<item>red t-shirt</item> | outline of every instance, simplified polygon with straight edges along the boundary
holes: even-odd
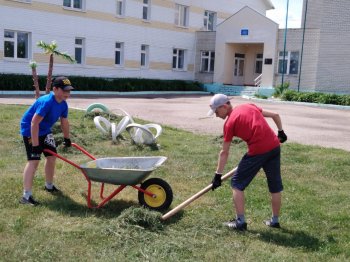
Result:
[[[279,140],[267,122],[262,114],[262,109],[253,104],[244,104],[238,106],[234,108],[228,116],[225,122],[223,130],[224,134],[224,141],[229,142],[233,140],[234,136],[239,137],[247,143],[248,147],[248,154],[251,155],[263,154],[275,148],[280,145]]]

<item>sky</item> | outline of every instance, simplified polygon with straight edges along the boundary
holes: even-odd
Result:
[[[285,28],[286,20],[287,0],[271,0],[272,4],[274,5],[275,9],[268,11],[267,12],[267,17],[279,24],[279,28]],[[299,28],[301,27],[301,23],[302,9],[303,0],[289,0],[288,13],[287,27],[290,28]]]

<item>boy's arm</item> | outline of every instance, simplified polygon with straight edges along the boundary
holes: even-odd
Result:
[[[273,112],[262,110],[262,113],[264,117],[267,117],[272,118],[276,125],[279,131],[283,130],[282,126],[282,122],[280,117],[279,114]]]
[[[32,146],[38,146],[39,144],[39,125],[40,123],[43,119],[43,117],[37,114],[35,114],[32,119],[31,124],[31,132]]]
[[[63,133],[64,138],[70,138],[70,128],[68,118],[63,118],[62,116],[60,119],[61,124],[61,128]]]

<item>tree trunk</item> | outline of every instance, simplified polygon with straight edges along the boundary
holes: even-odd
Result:
[[[35,89],[35,99],[38,99],[40,96],[40,89],[38,79],[36,68],[34,68],[36,67],[32,68],[32,72],[33,80],[34,85],[33,85]]]
[[[53,63],[53,54],[50,54],[49,67],[48,72],[46,85],[45,90],[46,90],[46,94],[49,94],[51,90],[52,79]]]

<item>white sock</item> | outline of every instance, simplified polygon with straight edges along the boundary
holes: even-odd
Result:
[[[45,182],[45,187],[48,189],[52,189],[53,187],[53,183],[51,183]]]
[[[32,191],[28,191],[24,190],[23,193],[23,197],[28,200],[31,195],[32,197]]]

